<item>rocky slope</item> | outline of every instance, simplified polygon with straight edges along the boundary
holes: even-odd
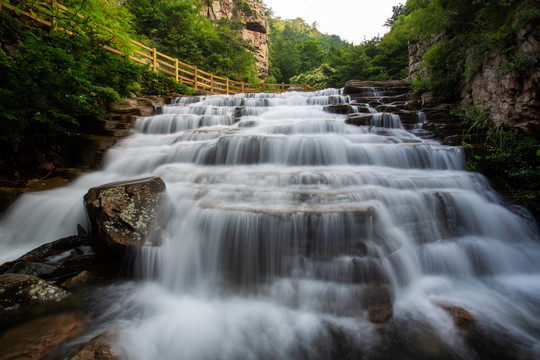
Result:
[[[536,62],[523,71],[512,70],[512,71],[505,70],[505,64],[509,64],[512,60],[505,54],[498,51],[493,51],[485,58],[481,70],[474,77],[470,85],[470,89],[466,89],[463,93],[463,97],[468,100],[473,100],[482,108],[488,111],[492,120],[496,123],[500,123],[518,128],[528,135],[540,136],[540,62],[538,56],[540,49],[539,43],[540,37],[540,29],[521,29],[516,35],[515,43],[521,54],[528,58],[536,58]]]
[[[482,65],[469,83],[465,85],[461,96],[463,101],[469,103],[473,102],[480,108],[486,111],[492,120],[497,124],[501,124],[520,129],[525,134],[540,138],[540,59],[538,55],[540,51],[540,29],[531,26],[520,30],[516,33],[514,45],[523,58],[531,60],[528,64],[516,63],[516,59],[511,58],[500,49],[493,50],[483,61]],[[430,47],[437,43],[438,37],[421,42],[409,44],[409,77],[412,79],[425,73],[422,67],[422,56]]]
[[[371,120],[375,114],[369,110],[374,110],[378,113],[399,115],[402,126],[408,130],[423,138],[434,139],[448,145],[457,146],[461,145],[461,137],[465,127],[461,120],[451,114],[452,106],[448,104],[439,104],[431,93],[427,93],[420,96],[413,93],[406,80],[376,81],[370,81],[350,80],[345,84],[344,93],[350,96],[354,103],[367,103],[371,109],[357,107],[357,112],[349,111],[342,105],[336,105],[326,110],[335,113],[349,114],[346,122],[350,124],[363,125]]]
[[[210,19],[215,21],[225,18],[237,20],[245,23],[245,28],[239,30],[241,38],[254,48],[253,52],[255,56],[257,69],[260,78],[264,78],[268,76],[269,67],[268,52],[268,43],[269,25],[267,17],[261,2],[257,0],[216,0],[212,1],[203,1],[203,8],[204,14]]]

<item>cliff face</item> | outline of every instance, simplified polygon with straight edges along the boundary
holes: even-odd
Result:
[[[516,33],[515,45],[523,59],[528,58],[530,61],[513,68],[510,64],[517,62],[511,59],[502,51],[494,50],[484,60],[481,68],[464,87],[461,96],[464,102],[473,102],[479,107],[487,111],[493,121],[497,124],[502,124],[517,128],[529,135],[540,137],[540,47],[539,43],[540,37],[540,31],[536,28],[532,27],[528,29],[522,29]],[[428,41],[409,44],[409,77],[413,79],[418,76],[425,75],[422,65],[422,56],[429,48],[437,42],[437,37]]]
[[[262,4],[256,0],[216,0],[212,1],[207,1],[203,2],[203,10],[210,20],[218,20],[224,18],[239,20],[245,22],[246,27],[239,31],[241,38],[253,47],[256,61],[257,70],[260,78],[264,78],[268,76],[269,67],[268,54],[268,41],[269,25],[267,17]]]
[[[522,29],[517,33],[515,43],[524,58],[537,59],[520,71],[505,69],[512,60],[505,55],[494,51],[484,60],[482,69],[473,79],[470,85],[470,89],[466,89],[462,94],[465,99],[474,100],[479,107],[487,110],[495,123],[501,123],[521,129],[524,133],[540,137],[540,60],[538,56],[540,49],[539,45],[540,31],[535,32],[527,29]]]

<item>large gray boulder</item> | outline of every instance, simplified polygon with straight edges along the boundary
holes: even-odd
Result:
[[[90,223],[90,234],[92,247],[97,251],[112,251],[123,255],[127,249],[144,246],[154,246],[159,245],[164,210],[163,203],[165,184],[162,179],[156,177],[132,181],[108,184],[93,188],[83,197]]]

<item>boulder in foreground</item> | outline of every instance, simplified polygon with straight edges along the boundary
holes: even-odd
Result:
[[[163,197],[165,189],[165,184],[161,178],[154,177],[133,181],[108,184],[93,188],[83,197],[90,222],[90,233],[92,246],[98,251],[111,250],[122,255],[128,248],[159,245],[161,230],[163,210]]]
[[[30,275],[20,274],[5,274],[0,276],[0,314],[21,310],[35,305],[40,304],[60,301],[67,297],[69,294],[63,290],[41,279]]]

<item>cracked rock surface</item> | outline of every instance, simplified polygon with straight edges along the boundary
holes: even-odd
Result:
[[[162,221],[162,200],[165,189],[165,184],[162,179],[155,177],[127,182],[108,184],[90,189],[84,198],[86,208],[90,222],[90,234],[93,246],[97,251],[112,250],[122,254],[128,247],[153,246],[159,245]]]

